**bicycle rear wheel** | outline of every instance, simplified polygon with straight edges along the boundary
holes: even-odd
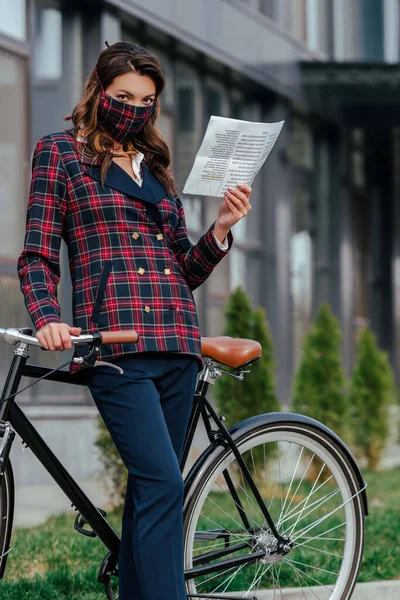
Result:
[[[184,514],[185,570],[197,569],[197,574],[187,581],[188,598],[205,595],[217,598],[253,598],[261,590],[271,590],[263,593],[262,598],[301,598],[305,600],[349,600],[356,582],[362,558],[364,537],[364,515],[358,480],[353,466],[337,444],[325,432],[303,424],[282,422],[265,424],[246,433],[236,441],[239,451],[254,479],[280,534],[289,537],[289,550],[286,554],[278,551],[276,541],[270,530],[233,453],[225,448],[210,462],[193,490],[189,491]],[[263,552],[262,558],[246,563],[242,559],[251,559],[251,554]],[[221,563],[233,558],[231,566]],[[298,589],[297,595],[293,596],[293,587]]]

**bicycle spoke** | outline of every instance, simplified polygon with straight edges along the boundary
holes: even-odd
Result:
[[[219,524],[218,524],[209,517],[205,516],[206,515],[201,514],[202,518],[210,522],[214,525],[216,525],[219,529]],[[242,536],[243,538],[244,534],[237,534],[232,532],[228,532],[231,537],[232,535],[237,538],[239,538],[238,541],[242,541]]]
[[[300,518],[297,520],[296,524],[300,523],[302,521],[316,510],[322,506],[338,493],[339,493],[339,490],[334,490],[336,491],[331,492],[321,499],[320,499],[316,501],[312,504],[307,507],[310,508],[314,505],[314,508],[306,513]],[[293,532],[293,527],[290,533],[291,536]],[[288,529],[283,533],[286,534],[288,530]]]
[[[302,508],[302,510],[297,520],[293,526],[289,533],[289,536],[291,536],[297,525],[297,524],[301,517],[301,515],[307,506],[308,500],[312,495],[315,488],[318,482],[323,470],[325,467],[325,462],[319,472],[319,473],[317,478],[312,487],[310,495],[307,498],[307,500]]]
[[[288,512],[291,505],[293,501],[293,499],[297,494],[302,484],[310,466],[315,456],[315,454],[314,453],[311,457],[309,462],[303,474],[290,502],[290,503],[286,512],[286,515],[291,513]],[[295,506],[293,510],[296,510],[297,506],[296,508]]]
[[[296,536],[296,539],[306,538],[308,540],[313,540],[320,537],[321,535],[321,537],[327,533],[328,533],[346,525],[346,522],[342,522],[344,523],[339,524],[324,532],[323,532],[319,535],[313,537],[302,535],[300,535]]]
[[[305,578],[302,574],[301,570],[300,570],[296,567],[293,565],[291,565],[291,567],[294,571],[298,578],[300,577],[307,587],[307,590],[311,592],[315,597],[318,600],[320,600],[320,598],[315,592],[308,584]],[[319,582],[316,581],[318,580],[314,580],[318,583],[319,586]]]
[[[338,510],[345,506],[347,504],[351,501],[357,496],[361,494],[363,490],[359,490],[361,491],[357,492],[347,500],[344,502],[338,507],[320,519],[310,526],[299,532],[303,534],[308,532],[322,522],[323,522]],[[292,541],[295,541],[299,536],[300,535],[295,535],[297,536],[293,537]]]
[[[279,484],[281,488],[281,503],[282,501],[282,495],[281,478],[281,474],[280,476],[281,471],[279,454],[279,444],[278,446],[278,463],[279,481],[277,481],[275,486],[273,495],[270,503],[268,509],[271,513],[272,504],[275,497],[276,490]],[[285,465],[290,445],[290,443],[286,452],[283,464],[283,466]]]
[[[230,475],[233,482],[237,483],[238,487],[242,490],[250,502],[259,510],[260,510],[260,508],[252,498],[247,492],[247,491],[248,490],[241,486],[241,485],[237,480],[231,473]],[[240,468],[241,474],[242,474],[242,470]],[[243,476],[242,476],[242,480],[243,480]]]
[[[220,511],[226,515],[232,520],[240,527],[238,528],[243,528],[243,524],[241,524],[237,521],[230,515],[224,510],[220,507],[213,501],[211,497],[209,497],[208,500],[210,502],[216,506]]]
[[[294,566],[294,562],[296,562],[289,559],[285,558],[284,557],[283,562],[289,563],[292,568],[297,570],[305,576],[312,580],[313,582],[317,584],[318,587],[323,587],[327,589],[331,594],[333,590],[334,589],[331,589],[326,585],[322,583],[316,579],[308,573],[298,567]],[[319,598],[319,595],[315,597]],[[309,588],[312,592],[311,588]]]
[[[334,553],[321,549],[316,548],[305,543],[304,544],[300,544],[296,545],[293,546],[293,549],[300,547],[305,547],[305,548],[320,552],[321,553],[336,557],[341,559],[344,557],[341,555],[337,555],[339,554]]]
[[[232,500],[232,501],[237,507],[239,511],[239,513],[241,508],[242,508],[228,491],[224,490],[219,482],[216,482],[216,484],[226,496]],[[230,476],[232,480],[232,476],[230,474]],[[240,526],[243,527],[243,525]],[[247,512],[246,515],[247,517]],[[258,526],[257,527],[258,529]]]
[[[291,511],[285,513],[284,518],[277,523],[279,526],[289,519],[290,518],[292,518],[293,513],[298,509],[305,503],[316,493],[325,485],[331,480],[333,479],[333,475],[327,480],[325,481],[321,484],[311,493],[294,507]],[[310,507],[314,504],[312,504],[308,506]],[[299,513],[295,513],[296,515]]]
[[[308,567],[315,570],[327,573],[333,575],[337,576],[337,573],[330,571],[326,569],[320,568],[322,567],[317,567],[313,565],[308,565],[298,561],[292,559],[286,559],[293,563],[299,565],[306,567]]]
[[[289,496],[293,481],[294,481],[297,471],[299,464],[300,463],[304,448],[302,448],[297,461],[296,466],[291,479],[286,495],[280,515],[278,520],[278,524],[280,522]]]
[[[307,600],[307,598],[305,594],[304,589],[301,582],[300,578],[296,570],[294,570],[295,576],[299,584],[299,586],[302,592],[305,599],[306,600]]]

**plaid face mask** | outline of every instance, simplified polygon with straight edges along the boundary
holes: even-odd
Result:
[[[114,140],[120,143],[130,139],[143,128],[154,112],[156,107],[155,102],[149,106],[135,106],[121,101],[106,93],[102,85],[96,70],[94,72],[102,91],[100,101],[98,108],[98,118],[99,122],[103,123]]]

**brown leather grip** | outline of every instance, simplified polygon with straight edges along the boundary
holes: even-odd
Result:
[[[102,340],[102,344],[119,343],[135,343],[139,340],[139,335],[137,331],[133,330],[121,330],[117,331],[103,331],[99,332],[101,335]]]

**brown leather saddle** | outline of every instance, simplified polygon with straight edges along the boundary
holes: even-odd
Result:
[[[252,340],[240,338],[234,338],[227,336],[220,336],[216,337],[201,337],[202,353],[204,357],[208,357],[227,366],[234,368],[238,368],[252,362],[260,357],[262,353],[262,349],[259,342]]]

